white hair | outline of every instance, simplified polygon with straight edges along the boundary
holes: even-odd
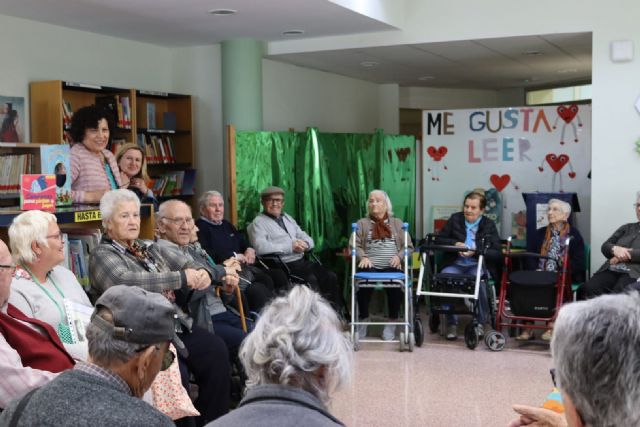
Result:
[[[561,309],[555,325],[551,346],[559,384],[562,392],[569,396],[586,425],[605,427],[640,425],[640,331],[640,295],[636,290],[628,294],[605,295],[588,301],[568,304]]]
[[[102,224],[106,231],[107,227],[107,223],[111,220],[112,215],[116,212],[118,205],[125,202],[135,202],[139,211],[140,208],[140,200],[136,194],[129,190],[125,189],[116,189],[105,192],[100,201],[100,210],[102,218]]]
[[[202,212],[204,208],[206,208],[208,204],[210,199],[214,197],[218,197],[222,199],[222,200],[224,204],[224,198],[220,192],[214,190],[210,190],[202,194],[198,200],[198,207],[200,212]]]
[[[571,214],[572,209],[570,204],[564,201],[557,199],[553,198],[548,201],[548,206],[550,206],[554,204],[558,205],[561,211],[568,216]]]
[[[56,224],[57,220],[56,216],[50,213],[37,210],[33,210],[22,213],[14,218],[8,232],[12,254],[16,263],[33,263],[36,259],[36,255],[32,248],[32,243],[36,242],[46,247],[50,246],[48,245],[47,236],[50,224]]]
[[[378,189],[373,189],[369,194],[370,198],[373,193],[379,193],[383,195],[385,204],[387,208],[386,211],[389,216],[393,216],[392,203],[388,195],[384,190]]]
[[[168,216],[168,212],[172,207],[181,205],[187,207],[191,212],[191,207],[185,202],[181,200],[177,199],[171,199],[163,202],[159,205],[158,210],[156,216],[158,220],[166,218]]]
[[[248,375],[247,387],[262,384],[283,384],[301,388],[327,403],[331,392],[349,383],[352,369],[352,348],[350,342],[342,330],[341,323],[332,307],[318,294],[305,286],[296,286],[287,295],[276,298],[265,308],[252,333],[247,336],[240,349],[240,358]]]

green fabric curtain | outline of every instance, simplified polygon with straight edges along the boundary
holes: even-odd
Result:
[[[344,248],[347,244],[352,222],[366,215],[368,192],[377,188],[387,191],[393,203],[394,215],[410,223],[410,231],[415,230],[415,207],[416,173],[415,140],[413,136],[384,135],[380,129],[374,134],[354,134],[320,133],[317,129],[311,128],[304,132],[236,132],[236,159],[238,218],[238,228],[245,229],[261,209],[259,194],[264,187],[275,185],[282,187],[286,192],[285,209],[314,240],[318,250]]]

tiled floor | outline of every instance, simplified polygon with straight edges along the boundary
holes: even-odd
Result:
[[[548,347],[544,345],[528,345],[522,348],[512,339],[508,340],[506,349],[501,352],[491,352],[482,343],[473,351],[466,348],[462,339],[452,342],[428,333],[425,343],[411,353],[400,353],[396,343],[364,343],[355,356],[355,372],[351,386],[335,395],[330,410],[348,426],[384,427],[395,426],[463,426],[467,427],[506,426],[515,416],[511,408],[512,403],[540,405],[552,388],[549,372],[552,363]]]

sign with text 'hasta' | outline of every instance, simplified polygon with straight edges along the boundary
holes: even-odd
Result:
[[[424,215],[423,230],[430,232],[432,227],[431,206],[461,204],[465,193],[475,188],[493,189],[500,194],[502,205],[487,207],[499,210],[490,214],[501,216],[501,236],[506,237],[512,233],[512,219],[525,209],[522,192],[577,192],[582,212],[578,220],[578,228],[588,236],[590,203],[591,136],[591,105],[579,105],[573,104],[547,107],[521,107],[457,110],[423,111],[423,209]]]

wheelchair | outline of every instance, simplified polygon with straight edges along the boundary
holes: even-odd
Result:
[[[507,242],[496,319],[496,330],[507,328],[548,329],[547,323],[555,320],[559,309],[563,302],[572,300],[569,269],[569,250],[564,251],[562,257],[558,259],[531,252],[513,252],[511,246],[511,237]],[[544,271],[522,268],[529,264],[536,264],[543,259],[554,259],[559,267],[558,271]],[[569,247],[571,237],[567,236],[565,242],[565,247]],[[543,324],[523,323],[536,321],[543,322]],[[505,346],[503,342],[499,350]],[[500,334],[505,341],[504,335]]]
[[[409,268],[408,227],[408,223],[403,224],[404,237],[403,266],[403,271],[395,272],[358,272],[356,262],[356,233],[358,229],[357,223],[352,223],[351,251],[351,312],[350,333],[355,351],[359,350],[361,342],[381,342],[376,340],[359,339],[356,329],[360,325],[394,325],[403,327],[398,339],[384,342],[399,342],[399,351],[407,351],[412,352],[416,343],[416,339],[413,326],[414,318],[413,312],[412,283],[410,279]],[[359,288],[400,288],[404,295],[404,320],[399,322],[366,322],[358,320],[358,306],[356,300],[356,295]]]
[[[429,327],[432,333],[437,332],[441,322],[441,316],[449,314],[473,314],[472,321],[466,325],[464,332],[465,345],[472,350],[477,347],[479,340],[480,325],[478,321],[480,302],[480,286],[486,286],[489,311],[488,315],[492,326],[495,326],[495,291],[489,280],[485,263],[485,253],[489,245],[489,241],[482,239],[475,250],[479,253],[476,270],[474,275],[438,273],[432,263],[438,253],[445,252],[465,252],[474,249],[450,244],[440,244],[436,235],[428,234],[424,243],[420,245],[420,268],[418,282],[417,297],[424,296],[429,296]],[[484,341],[489,349],[496,351],[500,344],[499,338],[494,330],[485,332]]]

